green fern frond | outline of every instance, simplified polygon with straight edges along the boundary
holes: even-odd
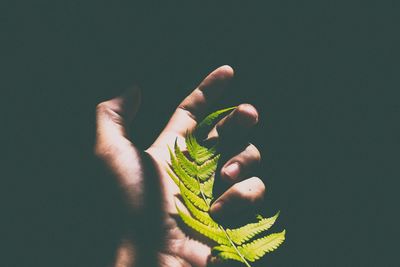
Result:
[[[217,121],[217,119],[229,112],[237,108],[235,107],[237,106],[233,107],[232,107],[219,110],[212,113],[207,116],[203,121],[198,124],[196,131],[196,137],[200,139],[201,140],[204,138],[206,138],[208,133]]]
[[[180,180],[179,179],[172,170],[168,169],[167,170],[166,169],[167,173],[176,185],[179,187],[180,183]],[[188,191],[190,192],[189,189]]]
[[[200,187],[202,192],[203,192],[205,196],[212,199],[213,197],[213,192],[214,176],[212,177],[203,183],[200,183]]]
[[[202,181],[204,181],[211,177],[211,176],[215,171],[216,170],[219,157],[219,155],[217,155],[210,159],[204,162],[202,165],[198,166],[196,163],[189,160],[180,149],[175,140],[174,150],[175,154],[175,155],[179,164],[185,171],[189,176],[193,177],[197,177]]]
[[[171,161],[171,165],[173,170],[186,187],[196,195],[200,193],[200,186],[196,179],[188,175],[182,168],[178,163],[177,159],[176,158],[173,154],[170,148],[168,148],[170,153]]]
[[[220,156],[218,152],[218,144],[211,147],[204,146],[200,140],[214,127],[216,120],[235,108],[235,107],[217,111],[206,117],[198,126],[194,132],[187,132],[185,140],[187,150],[190,156],[186,156],[175,141],[174,152],[168,147],[171,159],[171,163],[167,173],[179,188],[183,202],[189,213],[182,212],[177,206],[177,211],[183,222],[188,226],[216,243],[216,245],[213,249],[214,254],[223,260],[234,260],[244,263],[247,267],[251,267],[249,262],[253,262],[277,248],[285,239],[285,230],[279,233],[272,234],[262,237],[256,239],[256,236],[268,230],[275,222],[279,215],[279,211],[275,216],[268,218],[257,216],[258,222],[250,223],[235,229],[227,229],[213,220],[209,213],[210,205],[213,199],[213,189],[215,174]]]
[[[186,173],[192,177],[196,177],[198,172],[198,168],[196,163],[189,160],[180,149],[175,140],[174,150],[175,154],[175,155],[178,161],[181,166],[186,172]]]
[[[250,243],[240,246],[236,247],[246,260],[253,262],[259,259],[267,253],[272,251],[278,248],[280,244],[282,244],[285,239],[285,230],[281,231],[283,232],[271,234],[264,237],[258,239]],[[225,245],[221,245],[213,248],[213,251],[218,253],[218,256],[224,259],[228,259],[243,262],[243,261],[238,255],[234,247]]]
[[[196,195],[189,190],[183,185],[182,184],[180,188],[182,195],[183,195],[193,204],[199,209],[206,212],[210,209],[209,208],[211,202],[211,199],[205,201],[203,198]]]
[[[216,148],[214,147],[208,148],[200,145],[192,134],[193,133],[188,133],[186,136],[186,143],[187,149],[190,155],[195,161],[197,164],[201,165],[206,161],[213,157],[216,153]]]
[[[215,171],[217,167],[218,161],[220,157],[220,155],[216,155],[211,159],[207,161],[202,165],[198,167],[198,171],[197,176],[201,181],[204,181],[210,178],[212,174],[214,174]]]
[[[222,244],[229,245],[229,241],[224,233],[224,231],[219,228],[214,227],[206,225],[196,220],[190,216],[186,214],[177,207],[178,214],[179,214],[185,224],[190,227],[194,230],[200,233],[219,244]]]
[[[238,248],[245,258],[252,262],[253,262],[258,259],[259,259],[267,253],[272,251],[276,249],[282,244],[285,239],[285,236],[286,230],[281,231],[283,232],[278,233],[274,233],[262,238],[256,240],[248,244],[245,244],[239,247]]]
[[[202,198],[192,192],[184,185],[179,182],[179,179],[171,170],[167,169],[167,172],[170,177],[180,189],[181,195],[184,195],[193,204],[199,209],[203,211],[208,211],[210,205],[211,199],[206,201]]]
[[[218,228],[218,224],[210,217],[209,213],[196,208],[197,207],[193,204],[191,202],[183,193],[182,196],[182,197],[184,201],[185,205],[190,212],[193,216],[194,217],[201,222],[206,225],[212,226],[213,227]]]
[[[250,243],[239,246],[237,248],[242,255],[248,260],[252,262],[259,259],[267,253],[272,251],[278,248],[280,244],[282,244],[285,239],[285,230],[281,231],[283,232],[278,233],[274,233],[264,237],[256,240]],[[219,256],[224,259],[230,259],[239,261],[243,262],[241,258],[238,257],[235,248],[231,246],[223,245],[213,247],[213,251],[218,253]]]
[[[236,244],[240,245],[249,240],[258,234],[269,229],[275,222],[278,216],[279,216],[279,211],[275,216],[268,218],[264,218],[260,219],[257,223],[251,223],[239,228],[235,229],[227,229],[227,232],[231,238],[234,242]]]
[[[219,253],[218,252],[218,257],[224,260],[233,260],[241,262],[243,262],[242,258],[240,257],[236,251],[229,252],[223,251]]]

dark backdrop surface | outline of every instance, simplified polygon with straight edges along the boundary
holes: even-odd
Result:
[[[258,145],[263,154],[264,162],[263,171],[268,187],[268,215],[281,209],[281,216],[276,229],[287,228],[287,240],[279,250],[267,256],[271,266],[396,266],[394,241],[398,232],[394,218],[398,212],[396,202],[399,155],[399,59],[396,53],[399,46],[398,4],[394,1],[270,1],[246,3],[228,2],[192,4],[186,1],[165,3],[161,5],[139,4],[135,1],[31,1],[24,3],[14,1],[2,7],[1,23],[7,27],[2,32],[2,99],[6,121],[2,129],[8,133],[5,146],[4,177],[6,192],[4,225],[6,251],[2,250],[1,266],[104,266],[111,257],[110,250],[114,243],[112,227],[119,217],[115,192],[107,179],[102,176],[92,158],[94,111],[97,103],[116,95],[132,84],[139,84],[143,90],[143,103],[131,134],[143,149],[156,137],[181,99],[189,93],[208,72],[223,64],[230,64],[237,71],[235,80],[218,107],[248,102],[254,104],[260,112],[260,124],[253,133],[252,142]]]

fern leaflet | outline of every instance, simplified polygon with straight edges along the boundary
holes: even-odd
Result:
[[[186,146],[189,156],[186,156],[175,141],[174,152],[168,147],[171,160],[170,168],[166,170],[172,180],[176,183],[179,188],[183,202],[189,213],[185,213],[176,206],[179,215],[184,223],[191,228],[217,243],[212,250],[220,259],[227,260],[234,260],[244,263],[247,267],[251,267],[249,262],[253,262],[259,259],[269,252],[273,251],[283,243],[285,239],[285,230],[279,233],[274,233],[257,238],[260,235],[272,227],[279,215],[279,211],[275,216],[269,218],[265,218],[258,216],[258,222],[250,223],[235,229],[229,229],[224,227],[213,220],[209,213],[210,205],[213,199],[213,189],[215,174],[220,156],[218,153],[218,144],[211,147],[204,146],[202,141],[199,142],[198,139],[203,140],[214,125],[216,121],[229,112],[236,108],[234,107],[230,108],[219,110],[207,116],[197,127],[194,132],[187,132],[185,140]]]

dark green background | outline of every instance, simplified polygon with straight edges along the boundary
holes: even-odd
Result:
[[[5,232],[7,249],[1,253],[1,266],[104,266],[110,256],[114,233],[111,229],[120,216],[115,194],[108,180],[102,176],[91,156],[93,142],[94,110],[97,103],[116,95],[132,84],[139,84],[143,90],[143,104],[134,127],[133,135],[143,149],[155,138],[177,104],[210,71],[219,65],[230,64],[236,71],[236,79],[218,108],[244,102],[253,103],[260,112],[260,124],[253,133],[252,140],[263,153],[264,162],[263,171],[268,189],[269,215],[281,209],[281,216],[275,229],[287,228],[287,240],[279,250],[267,256],[271,266],[397,266],[396,254],[398,227],[394,220],[398,211],[395,197],[398,193],[399,137],[399,42],[398,3],[394,1],[253,1],[215,3],[180,1],[158,4],[139,4],[134,1],[31,1],[24,3],[14,1],[3,5],[1,20],[6,27],[1,36],[2,86],[5,123],[2,128],[6,133],[4,180],[6,184]]]

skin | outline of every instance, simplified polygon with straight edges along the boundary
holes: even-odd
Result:
[[[175,203],[184,209],[178,197],[179,189],[168,176],[165,170],[170,159],[167,147],[173,147],[176,137],[181,148],[185,148],[184,137],[186,130],[193,130],[200,121],[211,111],[216,110],[213,106],[223,93],[234,74],[233,69],[228,66],[222,66],[210,73],[190,95],[185,98],[177,108],[163,131],[151,146],[146,151],[140,151],[135,145],[135,140],[130,140],[127,133],[140,104],[140,91],[132,88],[123,95],[101,103],[97,107],[97,120],[95,154],[109,171],[118,185],[126,205],[127,217],[120,245],[116,250],[114,266],[146,266],[179,267],[194,266],[198,267],[221,266],[220,262],[210,255],[212,244],[185,228],[178,220]],[[246,135],[258,121],[257,109],[248,104],[242,104],[234,111],[219,121],[209,134],[209,139],[217,139],[227,147],[232,148],[228,158],[224,159],[219,177],[222,188],[211,208],[211,215],[218,220],[227,221],[258,205],[264,198],[265,186],[261,179],[253,176],[261,158],[259,152],[255,146],[247,142]]]

